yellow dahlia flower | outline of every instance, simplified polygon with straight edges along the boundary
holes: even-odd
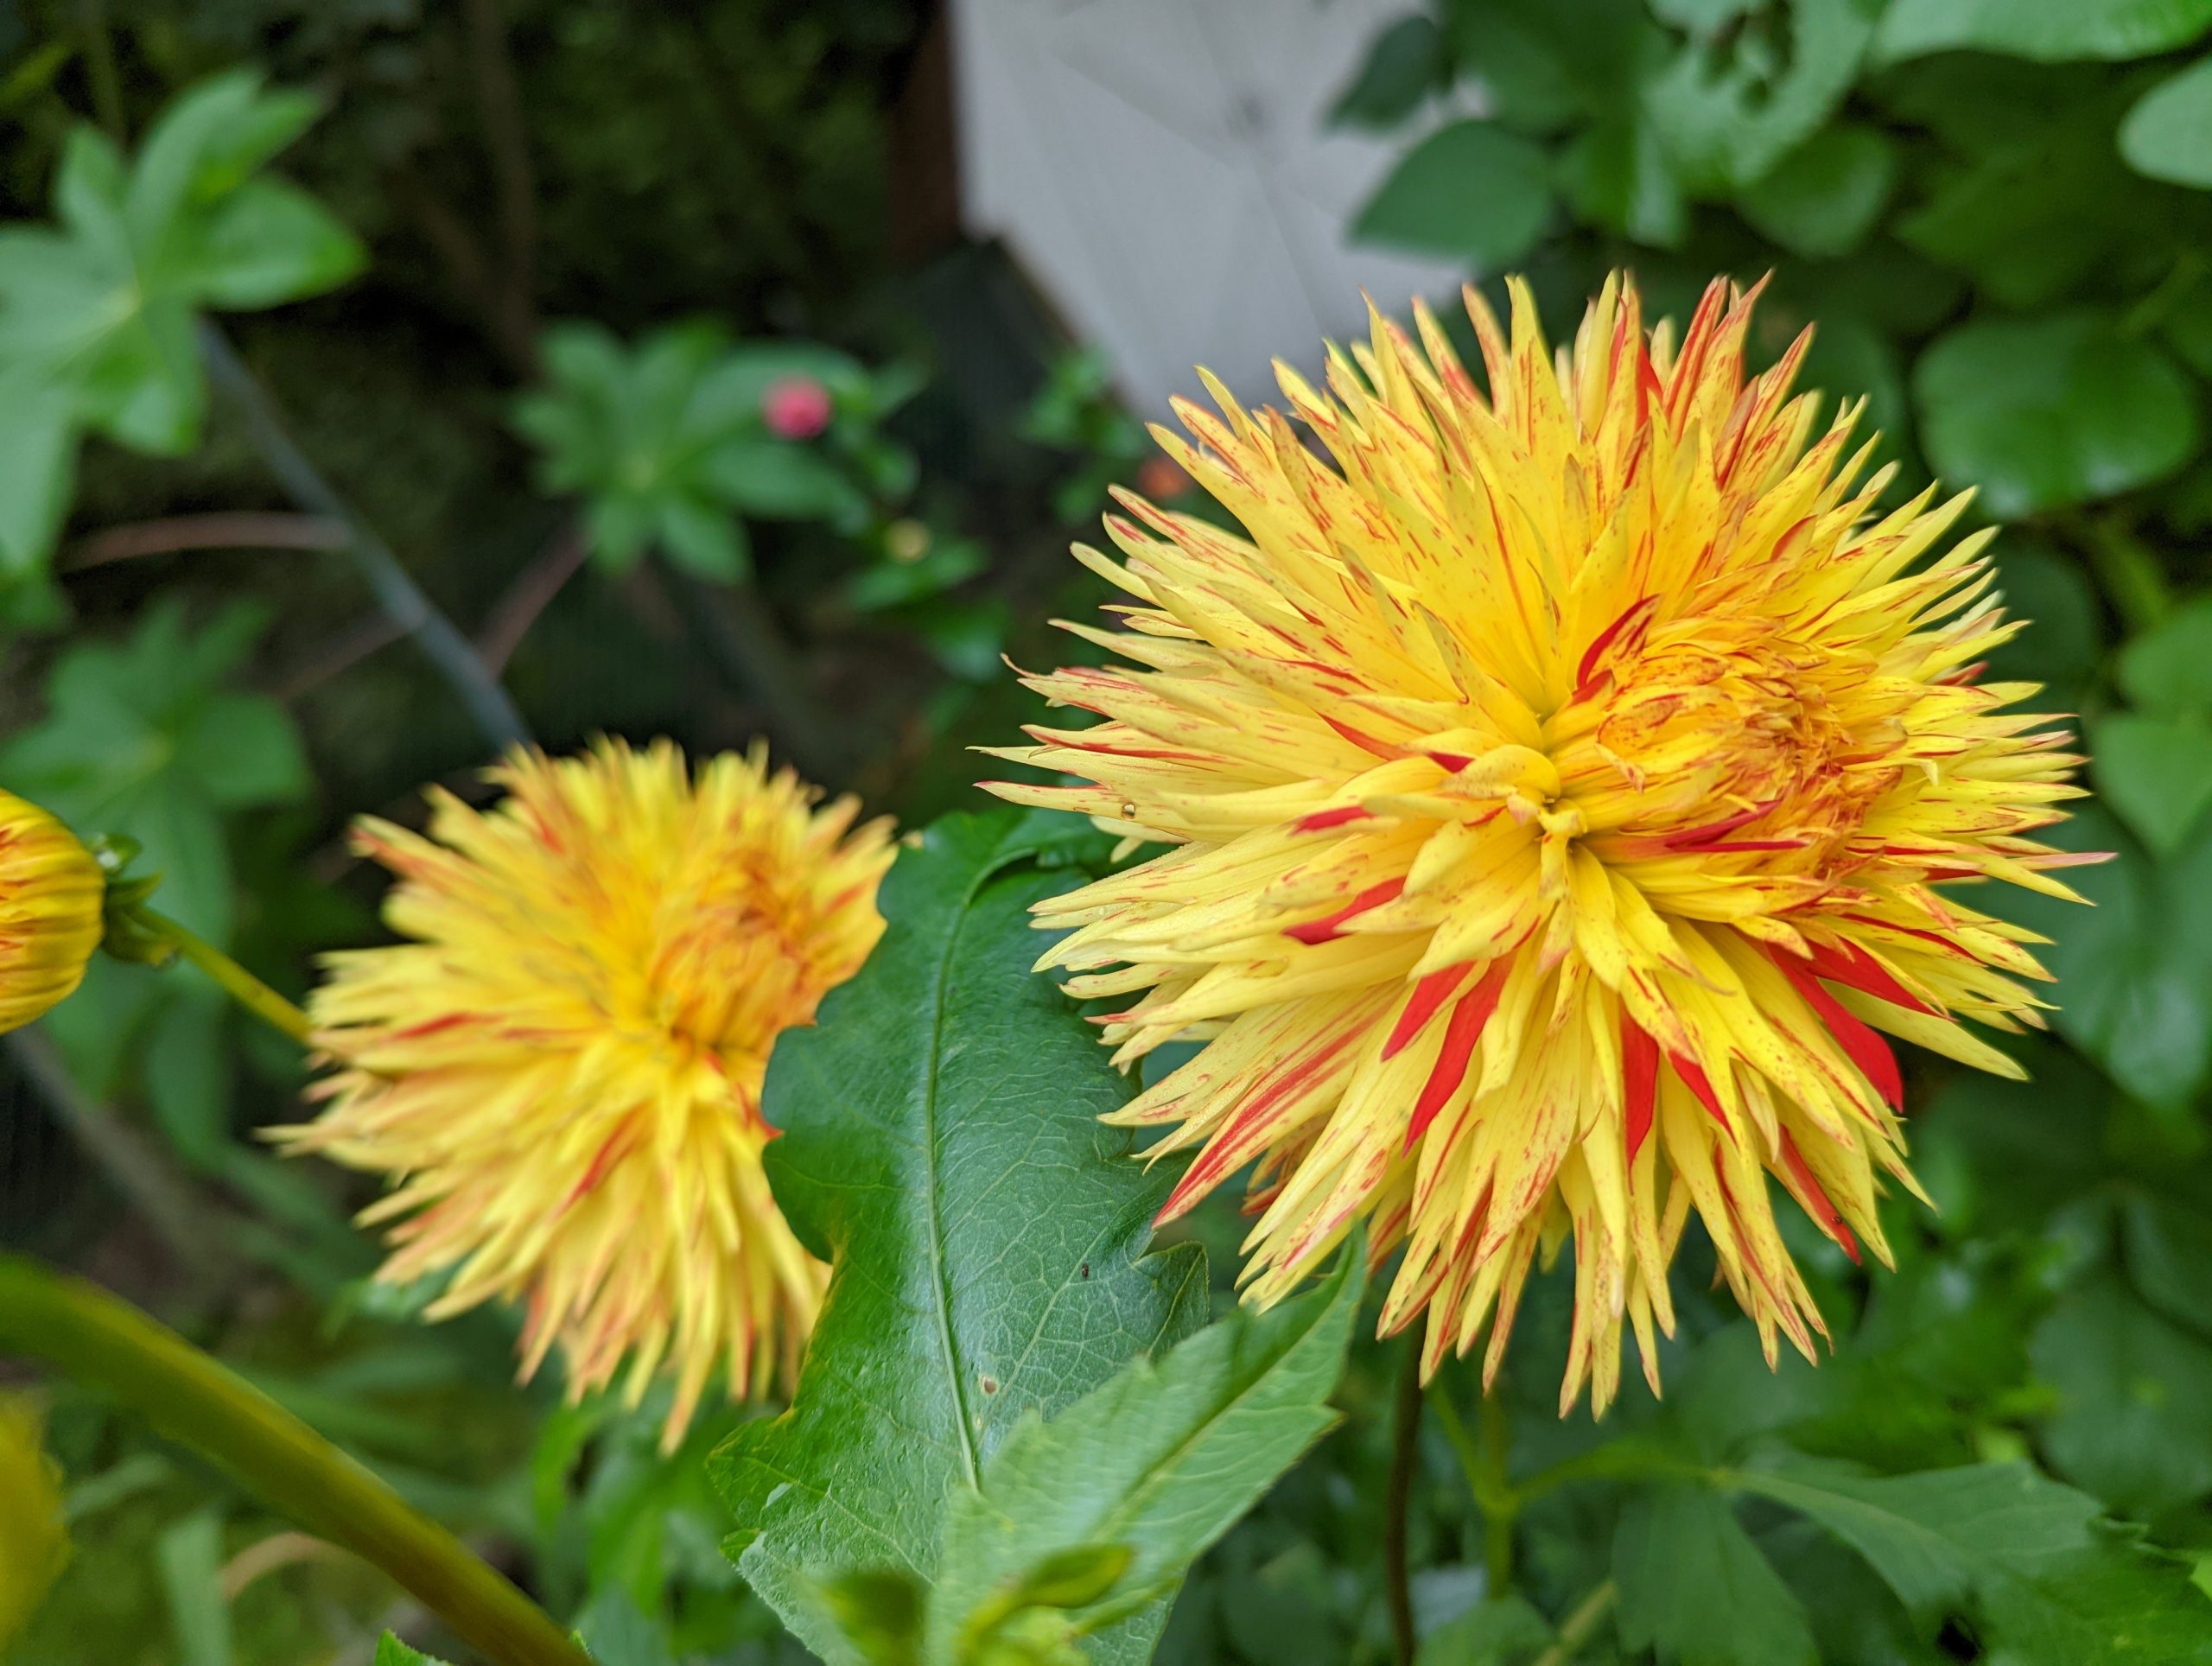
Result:
[[[436,792],[428,838],[372,819],[359,825],[357,846],[399,876],[385,912],[401,944],[333,955],[309,1009],[335,1067],[316,1090],[330,1103],[314,1124],[277,1131],[285,1143],[395,1180],[363,1222],[389,1224],[386,1281],[451,1275],[428,1316],[442,1319],[496,1297],[524,1300],[524,1377],[559,1343],[572,1396],[607,1385],[626,1359],[626,1392],[633,1404],[658,1370],[677,1380],[665,1440],[677,1441],[717,1364],[740,1397],[777,1361],[788,1378],[816,1316],[828,1277],[779,1216],[764,1174],[760,1089],[772,1045],[785,1028],[810,1022],[822,995],[857,970],[883,929],[874,897],[893,852],[882,822],[853,831],[854,799],[814,809],[817,795],[786,771],[770,776],[763,750],[713,759],[693,773],[667,741],[640,753],[610,741],[572,760],[519,753],[490,776],[509,796],[486,813]]]
[[[0,1031],[12,1030],[35,1021],[76,989],[103,935],[104,877],[95,859],[65,826],[41,807],[0,790]]]
[[[1126,495],[1106,526],[1127,562],[1077,552],[1130,596],[1122,633],[1067,628],[1136,664],[1028,677],[1031,688],[1105,720],[1001,754],[1096,785],[992,785],[1015,802],[1073,808],[1166,853],[1039,906],[1077,995],[1135,997],[1103,1022],[1122,1062],[1178,1038],[1206,1045],[1115,1118],[1175,1129],[1154,1151],[1201,1148],[1162,1214],[1169,1219],[1257,1159],[1247,1294],[1271,1302],[1364,1218],[1374,1256],[1404,1250],[1382,1314],[1386,1332],[1427,1313],[1426,1370],[1490,1327],[1485,1379],[1497,1370],[1532,1257],[1573,1239],[1577,1305],[1561,1410],[1589,1383],[1599,1411],[1615,1396],[1624,1316],[1656,1391],[1655,1330],[1672,1332],[1667,1267],[1693,1210],[1773,1359],[1778,1332],[1810,1356],[1821,1320],[1776,1227],[1769,1174],[1843,1248],[1890,1258],[1874,1205],[1885,1176],[1910,1189],[1891,1033],[1998,1073],[2018,1071],[1958,1018],[2008,1029],[2038,1021],[2031,933],[1966,906],[1951,882],[1992,879],[2070,897],[2044,870],[2072,860],[2029,839],[2070,795],[2066,736],[2007,708],[2034,686],[1974,682],[1984,653],[2009,637],[1978,533],[1927,562],[1966,499],[1877,510],[1889,469],[1853,487],[1872,447],[1849,449],[1857,406],[1817,433],[1818,397],[1789,391],[1808,340],[1748,379],[1743,350],[1754,296],[1716,282],[1682,334],[1645,329],[1633,285],[1612,280],[1556,356],[1516,284],[1510,336],[1469,292],[1491,394],[1479,393],[1429,313],[1415,309],[1421,347],[1377,317],[1370,345],[1332,355],[1326,397],[1281,368],[1282,391],[1332,467],[1274,410],[1176,409],[1196,443],[1158,431],[1162,444],[1246,529],[1242,537]]]

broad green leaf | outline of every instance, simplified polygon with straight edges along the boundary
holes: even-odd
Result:
[[[1979,486],[1982,511],[1999,520],[2105,498],[2160,479],[2177,468],[2195,450],[2198,435],[2194,400],[2184,378],[2156,347],[2122,334],[2100,314],[2072,312],[2032,319],[1972,321],[1943,336],[1923,354],[1914,371],[1913,387],[1928,458],[1948,484]]]
[[[1761,232],[1793,252],[1815,259],[1849,254],[1872,230],[1886,203],[1897,169],[1897,144],[1879,130],[1862,126],[1836,124],[1821,129],[1743,190],[1739,205],[1745,218]]]
[[[1688,229],[1688,204],[1662,136],[1638,105],[1617,116],[1594,123],[1568,145],[1560,158],[1558,175],[1560,189],[1578,213],[1639,242],[1662,249],[1678,246]]]
[[[2153,55],[2186,44],[2212,25],[2212,0],[1892,0],[1882,17],[1876,50],[1887,61],[1967,48],[2045,60],[2083,59],[2121,60]]]
[[[1282,1472],[1337,1420],[1326,1402],[1338,1378],[1362,1286],[1351,1249],[1322,1287],[1262,1316],[1240,1311],[1183,1342],[1162,1359],[1140,1358],[1051,1421],[1027,1418],[985,1470],[982,1487],[954,1495],[928,1629],[936,1650],[945,1652],[998,1593],[1053,1554],[1097,1545],[1126,1546],[1132,1558],[1109,1588],[1123,1609],[1169,1594],[1197,1557],[1243,1516]],[[1108,1599],[1104,1589],[1084,1602],[1057,1602],[1063,1608],[1090,1608]]]
[[[2212,595],[2204,595],[2177,609],[2153,629],[2129,641],[2120,656],[2116,674],[2120,687],[2135,707],[2164,715],[2212,714]]]
[[[2157,85],[2131,108],[2120,130],[2120,152],[2137,171],[2152,178],[2200,188],[2212,188],[2212,59],[2204,59]]]
[[[66,516],[73,487],[78,442],[73,391],[35,366],[0,370],[0,578],[11,585],[35,577],[42,569]]]
[[[2184,848],[2212,805],[2212,723],[2202,719],[2166,718],[2121,713],[2101,719],[2092,730],[2093,772],[2101,797],[2158,855],[2169,857]]]
[[[1552,213],[1548,160],[1541,147],[1492,122],[1465,119],[1439,129],[1406,156],[1357,215],[1352,233],[1362,240],[1421,253],[1467,260],[1484,269],[1521,259],[1535,245]]]
[[[1388,130],[1411,117],[1427,99],[1447,84],[1446,47],[1442,33],[1433,18],[1416,12],[1387,27],[1374,39],[1356,76],[1336,101],[1328,119],[1337,125]]]
[[[1668,72],[1650,85],[1648,107],[1669,150],[1694,191],[1721,192],[1760,179],[1812,136],[1848,92],[1873,30],[1873,14],[1863,0],[1788,0],[1785,38],[1777,42],[1761,30],[1738,34],[1718,60],[1706,43],[1686,44]]]
[[[741,527],[726,509],[693,499],[671,495],[660,502],[658,520],[658,539],[674,563],[702,577],[724,582],[738,582],[750,576],[750,556]]]
[[[1613,1570],[1621,1589],[1618,1621],[1622,1641],[1632,1650],[1651,1649],[1663,1666],[1813,1666],[1817,1656],[1805,1612],[1738,1520],[1729,1502],[1713,1492],[1669,1484],[1636,1493],[1622,1511],[1613,1545]]]
[[[71,1555],[59,1469],[44,1453],[41,1421],[28,1398],[0,1394],[0,1657],[3,1656],[60,1575]]]
[[[716,448],[702,461],[700,477],[719,497],[746,513],[774,519],[830,519],[866,512],[866,500],[849,480],[820,451],[810,445],[757,436],[734,440]]]
[[[768,1148],[772,1182],[796,1231],[836,1269],[792,1407],[780,1418],[741,1428],[715,1456],[712,1470],[737,1519],[729,1547],[742,1574],[801,1638],[836,1666],[857,1660],[810,1595],[821,1582],[861,1568],[904,1569],[925,1582],[938,1571],[944,1501],[955,1486],[979,1485],[992,1457],[1033,1411],[1051,1418],[1136,1357],[1171,1345],[1203,1316],[1203,1257],[1193,1249],[1146,1256],[1147,1222],[1163,1187],[1128,1160],[1127,1138],[1097,1123],[1129,1091],[1057,988],[1028,970],[1042,944],[1028,925],[1027,906],[1080,878],[1054,867],[1078,832],[1046,819],[996,815],[944,820],[901,855],[882,888],[887,932],[862,972],[828,998],[816,1028],[788,1033],[771,1059],[764,1109],[785,1134]]]
[[[435,1659],[416,1650],[388,1631],[380,1637],[372,1666],[446,1666],[446,1663]]]
[[[2143,1298],[2160,1313],[2202,1333],[2212,1334],[2212,1217],[2198,1207],[2176,1199],[2143,1192],[2127,1197],[2120,1209],[2126,1263],[2132,1283]]]
[[[210,306],[233,310],[264,308],[333,289],[356,275],[366,263],[366,251],[359,239],[308,193],[287,182],[272,179],[248,181],[209,215],[186,260],[194,291]]]
[[[2070,692],[2093,675],[2103,649],[2098,598],[2078,563],[2024,538],[2009,535],[1999,541],[1995,550],[1999,587],[2007,617],[2029,621],[2020,635],[1993,650],[1988,657],[1992,680],[2037,680],[2061,692],[2050,703],[2064,708]]]
[[[1545,1617],[1522,1597],[1509,1596],[1489,1599],[1421,1637],[1416,1666],[1522,1666],[1553,1643],[1557,1634]]]
[[[2044,1448],[2056,1469],[2120,1511],[2139,1516],[2212,1494],[2212,1345],[2150,1310],[2116,1279],[2107,1275],[2069,1294],[2038,1326],[2030,1348],[2037,1375],[2057,1389],[2060,1405],[2043,1427]]]

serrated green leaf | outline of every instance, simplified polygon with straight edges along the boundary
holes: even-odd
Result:
[[[1933,466],[1949,485],[1980,486],[1983,512],[2000,519],[2108,497],[2159,479],[2177,469],[2195,450],[2198,432],[2194,401],[2183,377],[2156,347],[2122,334],[2099,314],[2071,311],[2036,319],[1974,321],[1947,334],[1922,355],[1912,377],[1923,444]]]
[[[192,287],[208,305],[234,310],[265,308],[333,289],[356,275],[366,264],[366,250],[359,239],[307,192],[282,180],[249,180],[212,211],[186,259]]]
[[[1886,62],[1943,51],[1968,48],[2052,61],[2079,59],[2122,60],[2160,54],[2187,43],[2212,25],[2212,0],[1893,0],[1882,16],[1877,53]]]
[[[801,1238],[836,1268],[798,1392],[788,1413],[740,1429],[714,1457],[712,1470],[738,1522],[730,1548],[741,1571],[802,1639],[836,1666],[858,1660],[810,1595],[821,1581],[861,1568],[903,1569],[926,1581],[938,1570],[943,1502],[956,1485],[974,1485],[1026,1413],[1057,1414],[1133,1358],[1173,1344],[1204,1312],[1203,1257],[1192,1248],[1144,1256],[1147,1221],[1162,1188],[1127,1158],[1127,1139],[1096,1122],[1128,1092],[1084,1024],[1050,982],[1029,972],[1041,941],[1028,927],[1027,906],[1081,878],[1037,865],[1054,836],[1033,818],[995,815],[941,821],[899,858],[882,890],[887,932],[862,972],[825,1001],[817,1028],[788,1033],[772,1058],[764,1108],[785,1134],[770,1147],[769,1168],[779,1202]]]
[[[1723,191],[1760,179],[1812,136],[1848,91],[1873,31],[1873,12],[1860,0],[1788,0],[1785,39],[1778,44],[1759,31],[1738,33],[1719,61],[1705,43],[1686,45],[1667,73],[1651,82],[1647,108],[1670,154],[1694,190]]]
[[[1355,1253],[1346,1252],[1322,1287],[1262,1316],[1239,1312],[1188,1339],[1160,1360],[1139,1359],[1051,1421],[1027,1418],[986,1469],[981,1488],[957,1492],[951,1504],[927,1633],[943,1654],[999,1590],[1014,1585],[1045,1556],[1087,1546],[1124,1545],[1132,1556],[1115,1590],[1154,1599],[1173,1590],[1198,1556],[1246,1512],[1274,1480],[1337,1420],[1326,1402],[1338,1378],[1362,1286]]]
[[[1545,1617],[1522,1597],[1509,1596],[1489,1599],[1421,1637],[1416,1666],[1521,1666],[1554,1642],[1557,1633]]]
[[[1534,246],[1550,217],[1552,203],[1548,162],[1540,146],[1493,122],[1465,119],[1435,130],[1405,156],[1357,216],[1352,234],[1361,240],[1422,254],[1463,258],[1486,268],[1518,260]]]
[[[1652,1487],[1632,1497],[1621,1515],[1613,1545],[1613,1569],[1621,1589],[1618,1623],[1621,1638],[1631,1649],[1649,1649],[1669,1666],[1812,1666],[1817,1656],[1804,1609],[1766,1561],[1725,1498],[1708,1491],[1672,1485]]]

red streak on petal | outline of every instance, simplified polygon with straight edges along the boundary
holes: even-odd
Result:
[[[1361,806],[1354,805],[1325,811],[1306,816],[1294,824],[1294,830],[1300,832],[1323,830],[1371,817],[1371,812]]]
[[[1448,772],[1455,773],[1468,767],[1474,760],[1471,755],[1448,752],[1432,750],[1427,754],[1431,759]]]
[[[1782,1154],[1791,1176],[1802,1189],[1816,1222],[1828,1232],[1856,1264],[1863,1262],[1855,1237],[1814,1175],[1787,1130],[1783,1133]]]
[[[594,1189],[627,1148],[632,1129],[627,1123],[608,1136],[589,1166],[562,1202],[556,1213],[563,1213]]]
[[[1351,744],[1378,757],[1392,759],[1403,755],[1403,748],[1384,743],[1324,713],[1323,720],[1330,728]]]
[[[1814,944],[1808,959],[1812,968],[1821,977],[1851,987],[1916,1012],[1936,1016],[1936,1009],[1913,995],[1865,950],[1846,939],[1834,945]]]
[[[1661,842],[1669,849],[1680,849],[1703,845],[1755,819],[1773,807],[1774,801],[1769,801],[1730,817],[1667,836]]]
[[[1361,891],[1351,902],[1330,915],[1287,929],[1283,934],[1309,946],[1333,940],[1344,935],[1335,928],[1350,919],[1395,899],[1403,890],[1403,878],[1386,881]]]
[[[1702,855],[1796,849],[1804,849],[1810,842],[1802,838],[1709,843],[1694,847],[1694,854]]]
[[[1439,1058],[1416,1103],[1403,1149],[1409,1151],[1463,1081],[1475,1046],[1497,1007],[1511,962],[1503,958],[1494,962],[1473,989],[1459,1000],[1449,1019]]]
[[[1768,953],[1827,1027],[1834,1037],[1891,1108],[1900,1112],[1905,1108],[1901,1071],[1893,1053],[1881,1034],[1840,1005],[1807,968],[1785,951],[1770,944]]]
[[[1732,1135],[1732,1128],[1706,1071],[1699,1063],[1686,1055],[1671,1052],[1668,1055],[1678,1075],[1724,1129]]]
[[[1385,1043],[1380,1058],[1386,1062],[1408,1046],[1445,1001],[1448,999],[1473,969],[1474,962],[1465,962],[1425,976],[1418,982]]]
[[[413,1040],[440,1033],[474,1021],[476,1015],[469,1013],[453,1013],[393,1032],[388,1039],[394,1041]]]
[[[1248,1157],[1249,1135],[1267,1117],[1323,1069],[1353,1040],[1357,1028],[1342,1031],[1325,1046],[1284,1065],[1273,1078],[1263,1082],[1210,1141],[1173,1191],[1155,1218],[1155,1225],[1165,1224],[1188,1211],[1230,1171]]]
[[[1622,1048],[1627,1158],[1632,1167],[1650,1130],[1655,1111],[1659,1054],[1656,1040],[1641,1027],[1624,1006],[1621,1014],[1620,1040]]]
[[[1607,650],[1626,632],[1645,619],[1656,606],[1657,596],[1647,595],[1638,600],[1601,631],[1586,651],[1579,664],[1574,698],[1582,698],[1591,690],[1597,666]]]

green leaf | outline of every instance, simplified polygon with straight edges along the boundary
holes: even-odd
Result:
[[[2122,714],[2104,717],[2092,731],[2092,766],[2098,790],[2110,807],[2158,855],[2171,857],[2188,844],[2212,804],[2212,727],[2203,722]]]
[[[1630,1650],[1653,1649],[1660,1662],[1694,1666],[1810,1666],[1818,1658],[1805,1612],[1746,1533],[1726,1500],[1710,1491],[1672,1485],[1652,1487],[1632,1497],[1621,1514],[1613,1544],[1613,1570],[1621,1589],[1618,1621],[1622,1640]]]
[[[2212,188],[2212,59],[2208,57],[2159,83],[2133,105],[2120,129],[2120,153],[2133,169],[2151,178],[2200,188]]]
[[[826,455],[809,444],[753,436],[718,447],[701,462],[700,478],[715,494],[747,514],[777,519],[812,520],[867,513],[866,499]]]
[[[2149,1304],[2165,1315],[2204,1333],[2212,1334],[2212,1218],[2199,1208],[2146,1192],[2126,1198],[2120,1212],[2127,1269],[2133,1285]]]
[[[751,561],[742,527],[723,508],[690,499],[672,496],[660,502],[657,531],[661,545],[677,565],[702,577],[721,582],[739,582],[750,575]]]
[[[1359,239],[1418,253],[1465,259],[1483,268],[1516,262],[1533,249],[1550,218],[1552,203],[1548,161],[1541,147],[1491,122],[1465,119],[1439,129],[1405,156],[1356,218],[1352,233]]]
[[[1930,1622],[1951,1613],[1977,1618],[1992,1659],[2023,1666],[2145,1666],[2201,1657],[2212,1643],[2212,1604],[2189,1585],[2186,1567],[2149,1551],[2101,1522],[2097,1501],[2016,1463],[1977,1466],[1893,1477],[1863,1476],[1837,1466],[1809,1465],[1733,1475],[1738,1485],[1815,1519],[1866,1559],[1908,1607]]]
[[[1518,1666],[1553,1643],[1557,1636],[1551,1624],[1525,1598],[1509,1596],[1489,1599],[1421,1637],[1416,1666]]]
[[[2212,595],[2208,594],[2176,609],[2153,629],[2132,639],[2121,652],[2117,668],[2117,680],[2130,701],[2139,708],[2164,715],[2212,714]]]
[[[1872,16],[1862,0],[1787,0],[1788,29],[1779,41],[1762,29],[1738,32],[1719,60],[1704,42],[1684,46],[1668,71],[1652,82],[1647,97],[1650,115],[1681,171],[1697,190],[1716,192],[1740,187],[1767,175],[1789,153],[1811,137],[1847,92],[1873,31]]]
[[[1944,335],[1923,354],[1912,376],[1923,445],[1935,468],[1950,485],[1980,486],[1983,511],[1999,520],[2111,496],[2171,474],[2193,453],[2198,439],[2195,405],[2184,377],[2156,347],[2124,334],[2100,314],[2074,311],[2033,319],[1973,321]]]
[[[1155,1599],[1173,1590],[1195,1559],[1242,1517],[1275,1479],[1337,1420],[1326,1403],[1339,1376],[1362,1287],[1357,1249],[1346,1250],[1322,1287],[1262,1316],[1240,1311],[1183,1342],[1162,1360],[1140,1358],[1049,1422],[1027,1417],[986,1468],[981,1489],[956,1492],[949,1514],[928,1633],[941,1651],[1005,1588],[1047,1556],[1090,1545],[1127,1546],[1132,1558],[1112,1587],[1121,1599]],[[1056,1602],[1063,1608],[1090,1608],[1106,1599],[1103,1589],[1084,1602]]]
[[[414,1649],[387,1631],[380,1637],[372,1666],[446,1666],[446,1663],[437,1660]]]
[[[1418,12],[1387,27],[1375,38],[1357,73],[1332,108],[1328,120],[1335,125],[1380,130],[1393,127],[1410,118],[1428,97],[1442,90],[1448,81],[1446,54],[1442,34],[1433,18]]]
[[[741,1573],[805,1643],[836,1665],[857,1660],[809,1594],[822,1581],[859,1568],[904,1569],[926,1582],[937,1572],[944,1499],[956,1485],[974,1485],[1027,1412],[1052,1416],[1135,1357],[1172,1345],[1201,1318],[1205,1300],[1202,1256],[1194,1247],[1146,1256],[1147,1222],[1164,1188],[1127,1159],[1128,1139],[1096,1122],[1128,1093],[1086,1025],[1049,981],[1029,972],[1039,946],[1027,910],[1078,876],[1039,866],[1070,835],[1055,819],[991,815],[941,821],[899,858],[881,893],[887,932],[862,972],[825,1001],[817,1027],[788,1033],[771,1059],[764,1109],[785,1134],[768,1150],[777,1197],[801,1239],[836,1269],[796,1396],[784,1416],[741,1428],[715,1456],[712,1470],[739,1523],[729,1546]]]
[[[2212,0],[1892,0],[1881,21],[1877,52],[1886,61],[1966,48],[2044,60],[2087,59],[2122,60],[2160,54],[2186,44],[2212,25]]]
[[[67,514],[73,487],[79,437],[72,391],[34,366],[0,371],[0,575],[12,584],[39,575]]]
[[[2010,536],[2000,540],[1995,550],[2000,591],[2008,617],[2030,621],[2018,637],[1993,649],[1988,657],[1992,679],[2040,681],[2061,691],[2056,703],[2064,706],[2068,691],[2079,688],[2094,672],[2103,651],[2098,598],[2078,563],[2027,540]]]
[[[2054,1467],[2120,1511],[2144,1515],[2212,1494],[2212,1347],[2147,1307],[2116,1279],[2107,1275],[2070,1293],[2037,1327],[2030,1347],[2037,1373],[2059,1392],[2059,1408],[2043,1427],[2043,1446]]]
[[[1577,212],[1645,245],[1669,249],[1680,245],[1688,228],[1688,205],[1662,136],[1638,104],[1620,115],[1595,122],[1570,143],[1560,159],[1560,188]]]
[[[249,181],[210,214],[188,258],[192,286],[208,304],[227,309],[255,309],[270,307],[334,289],[359,273],[366,264],[366,250],[360,241],[309,194],[288,182],[274,179]]]
[[[1738,203],[1745,218],[1768,237],[1794,252],[1814,259],[1851,253],[1872,229],[1886,203],[1897,170],[1896,143],[1876,129],[1838,124],[1823,128],[1745,189]]]
[[[295,801],[305,795],[310,781],[295,728],[280,704],[225,688],[266,618],[250,604],[232,607],[195,634],[188,630],[181,607],[172,601],[147,611],[132,637],[124,643],[79,642],[57,658],[47,689],[48,715],[0,747],[0,779],[54,811],[81,834],[122,833],[139,840],[145,850],[142,870],[162,874],[161,906],[211,940],[226,941],[232,915],[232,876],[221,819],[225,811]]]

